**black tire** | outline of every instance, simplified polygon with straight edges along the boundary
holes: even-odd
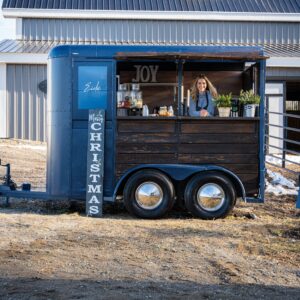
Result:
[[[220,173],[216,172],[208,172],[206,173],[200,173],[194,176],[188,183],[186,187],[184,196],[186,208],[193,216],[204,219],[212,219],[223,218],[227,216],[233,208],[235,204],[236,200],[236,194],[235,189],[231,181],[227,177]],[[197,198],[198,193],[204,192],[204,188],[215,188],[222,192],[218,195],[220,195],[221,201],[216,197],[214,200],[209,198],[205,199],[205,193],[201,200]],[[212,203],[216,206],[209,207]]]
[[[143,218],[150,219],[154,219],[162,217],[166,213],[173,207],[175,199],[175,195],[174,188],[172,183],[168,177],[162,173],[158,171],[148,169],[150,170],[143,170],[139,171],[131,176],[127,182],[125,186],[123,194],[124,196],[124,202],[125,206],[129,213],[138,217]],[[145,187],[148,183],[153,186],[160,192],[159,200],[154,204],[156,205],[144,207],[143,203],[139,202],[139,195],[138,191],[141,191],[141,187]]]

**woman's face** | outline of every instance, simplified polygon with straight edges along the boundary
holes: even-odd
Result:
[[[204,92],[206,90],[207,86],[206,80],[202,78],[198,80],[197,83],[197,88],[199,92]]]

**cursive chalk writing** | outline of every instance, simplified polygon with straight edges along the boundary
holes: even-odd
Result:
[[[89,82],[85,84],[84,93],[86,93],[92,91],[100,91],[101,89],[99,81],[97,81],[96,85],[93,85],[92,82]]]

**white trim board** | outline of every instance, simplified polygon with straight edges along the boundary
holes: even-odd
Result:
[[[44,54],[24,53],[0,53],[0,63],[25,64],[47,64],[47,60],[48,54]]]
[[[270,58],[266,60],[266,66],[269,67],[287,67],[300,68],[300,57],[270,57]]]
[[[6,138],[8,137],[7,133],[7,107],[6,88],[6,64],[0,63],[0,138]]]
[[[227,12],[181,11],[142,11],[118,10],[114,11],[106,10],[77,10],[66,9],[62,10],[58,9],[30,9],[8,8],[3,8],[2,11],[4,17],[11,18],[31,18],[80,19],[129,19],[162,20],[191,20],[222,21],[251,21],[274,22],[300,22],[300,14],[294,13],[271,13]]]

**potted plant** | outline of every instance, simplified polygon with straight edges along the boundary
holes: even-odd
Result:
[[[219,116],[222,117],[229,117],[230,115],[231,109],[231,105],[232,95],[231,93],[229,94],[220,94],[215,101],[217,108],[218,106]]]
[[[255,111],[257,106],[260,102],[260,96],[254,93],[254,91],[252,90],[245,91],[241,90],[240,93],[239,99],[240,103],[242,103],[244,107],[243,112],[243,116],[246,117],[254,117],[255,115]]]

